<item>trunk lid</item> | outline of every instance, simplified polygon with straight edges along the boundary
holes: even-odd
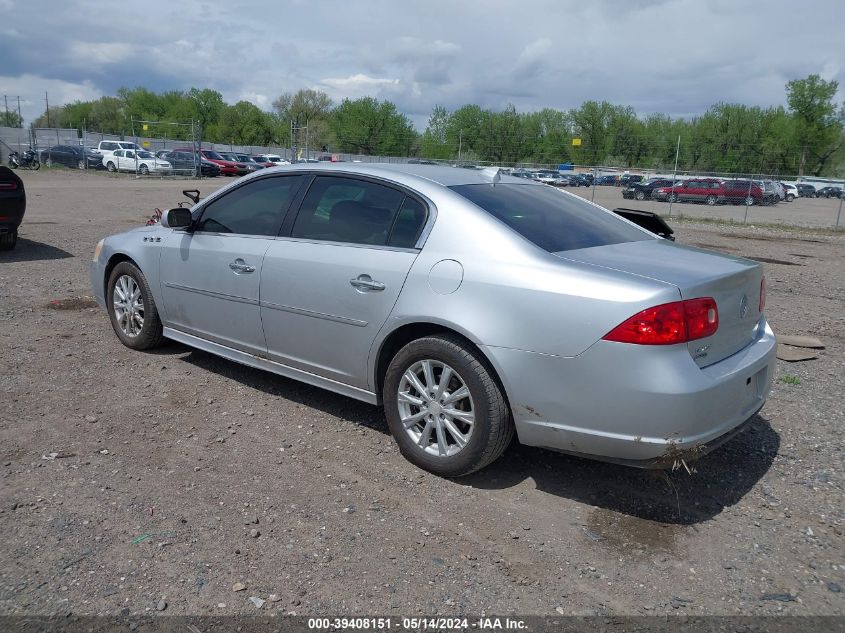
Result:
[[[719,327],[714,335],[687,343],[691,356],[700,367],[708,366],[736,353],[751,343],[757,337],[761,314],[759,307],[763,267],[758,263],[751,260],[681,245],[665,240],[647,240],[555,253],[561,258],[625,272],[675,285],[679,290],[681,299],[712,297],[716,300],[719,316]]]

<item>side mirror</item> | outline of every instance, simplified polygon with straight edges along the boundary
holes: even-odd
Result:
[[[169,210],[161,217],[161,226],[174,229],[184,229],[189,228],[192,224],[192,217],[190,209],[178,207]]]

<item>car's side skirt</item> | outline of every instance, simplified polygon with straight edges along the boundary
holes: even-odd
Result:
[[[267,371],[371,404],[378,405],[378,399],[375,393],[294,368],[274,361],[241,351],[171,328],[165,327],[163,333],[165,337],[184,344],[248,366]]]

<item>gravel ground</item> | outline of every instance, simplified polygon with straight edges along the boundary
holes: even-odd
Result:
[[[30,203],[17,250],[0,254],[0,458],[3,491],[0,497],[0,615],[145,613],[212,614],[257,613],[250,596],[267,600],[260,609],[301,614],[634,614],[844,614],[842,394],[845,371],[845,234],[677,222],[677,241],[766,260],[770,319],[777,333],[818,335],[827,345],[816,360],[793,364],[779,362],[774,393],[749,430],[695,464],[696,473],[640,471],[513,445],[498,463],[468,478],[450,482],[417,470],[399,455],[378,408],[171,344],[153,353],[136,353],[119,344],[104,313],[92,306],[85,267],[99,238],[140,224],[155,206],[172,206],[185,184],[43,170],[24,174]],[[231,181],[219,179],[199,185],[204,191]]]

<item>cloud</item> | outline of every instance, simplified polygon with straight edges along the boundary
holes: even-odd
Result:
[[[589,98],[633,106],[640,114],[694,115],[723,100],[765,106],[785,103],[785,82],[816,72],[845,86],[840,25],[845,23],[845,3],[826,0],[805,0],[796,20],[794,1],[770,0],[764,10],[749,0],[644,0],[562,3],[558,0],[535,0],[527,10],[504,0],[469,3],[435,0],[417,4],[382,0],[265,3],[250,11],[239,5],[198,0],[146,0],[140,13],[137,4],[91,0],[62,3],[52,0],[0,1],[3,17],[0,56],[4,80],[32,106],[35,117],[45,89],[51,90],[51,104],[83,95],[113,94],[118,87],[142,85],[156,91],[196,87],[217,89],[230,102],[246,99],[267,110],[278,95],[310,87],[326,90],[335,100],[371,95],[392,100],[420,126],[436,103],[453,109],[470,102],[498,110],[511,102],[522,110],[576,107]],[[693,15],[696,29],[684,28]]]

